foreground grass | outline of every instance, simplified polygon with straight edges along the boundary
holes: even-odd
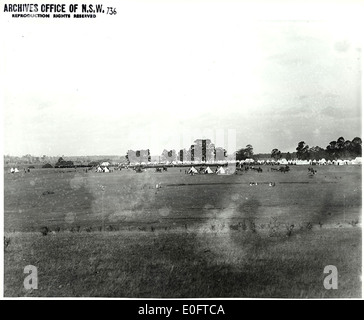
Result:
[[[10,242],[5,251],[4,261],[5,267],[4,296],[90,297],[173,297],[177,298],[196,297],[323,297],[361,297],[361,227],[344,228],[300,231],[290,237],[278,236],[273,238],[262,232],[234,231],[225,233],[167,232],[134,232],[124,231],[114,232],[74,233],[64,232],[42,236],[38,233],[8,233]],[[323,286],[324,275],[323,270],[326,265],[336,265],[339,273],[339,290],[325,290]],[[38,270],[38,289],[29,291],[24,289],[23,282],[26,276],[23,272],[26,265],[35,265]]]

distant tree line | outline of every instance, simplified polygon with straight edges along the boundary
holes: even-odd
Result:
[[[295,158],[302,160],[319,160],[323,158],[327,160],[348,159],[348,160],[363,156],[362,155],[362,141],[360,137],[355,137],[352,141],[343,139],[343,137],[339,137],[336,141],[332,141],[327,145],[326,149],[319,146],[311,147],[303,141],[299,142],[296,148]],[[271,152],[271,157],[277,160],[282,159],[282,152],[275,148]],[[286,159],[290,161],[291,157],[289,158],[287,153]]]
[[[57,162],[54,166],[56,168],[67,168],[86,167],[93,167],[98,166],[103,162],[109,162],[108,160],[96,161],[92,161],[88,163],[84,163],[80,164],[81,163],[75,163],[74,161],[68,160],[64,160],[63,157],[60,157]],[[50,168],[53,166],[52,165],[48,163],[44,165],[43,164],[42,168]]]
[[[362,153],[362,141],[360,137],[355,137],[352,141],[346,140],[342,137],[339,137],[336,141],[332,141],[327,145],[326,149],[322,148],[318,146],[310,148],[304,141],[299,142],[296,151],[298,159],[307,160],[319,160],[323,158],[327,160],[346,159],[353,159],[357,157],[361,157]]]
[[[348,159],[354,159],[362,156],[362,138],[356,137],[352,140],[346,140],[342,137],[340,137],[335,141],[331,141],[325,149],[319,146],[311,147],[303,141],[299,142],[295,152],[291,153],[290,152],[284,153],[275,147],[270,154],[260,154],[254,155],[253,148],[249,143],[247,146],[236,151],[236,160],[245,160],[249,158],[259,159],[270,158],[277,160],[284,158],[287,160],[297,159],[304,160],[319,160],[323,158],[327,160]]]
[[[70,168],[75,166],[73,162],[74,161],[67,161],[65,160],[61,157],[60,157],[55,165],[55,168]]]

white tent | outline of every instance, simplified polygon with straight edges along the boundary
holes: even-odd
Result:
[[[19,171],[16,167],[14,170],[14,173],[18,173]]]
[[[11,168],[10,171],[10,173],[14,173],[14,168]]]
[[[222,167],[219,167],[216,173],[219,174],[226,174],[226,170]]]
[[[98,166],[96,170],[96,172],[103,172],[102,168],[99,166]]]
[[[362,164],[362,157],[356,157],[352,162],[352,164]]]
[[[327,163],[326,159],[323,158],[317,162],[321,165],[325,165]]]
[[[100,166],[105,167],[111,166],[110,165],[110,163],[108,162],[102,162]]]
[[[306,160],[297,160],[296,163],[296,165],[309,165],[312,163],[310,161]]]
[[[106,167],[104,169],[104,172],[108,172],[107,173],[111,171]]]
[[[335,165],[344,165],[344,161],[340,159],[336,160],[334,160],[333,163]]]
[[[287,165],[288,163],[288,161],[284,158],[283,158],[278,161],[280,165]]]
[[[209,166],[204,170],[204,174],[212,174],[213,172]]]
[[[197,169],[192,166],[188,171],[188,174],[192,174],[190,173],[197,174],[198,173]]]

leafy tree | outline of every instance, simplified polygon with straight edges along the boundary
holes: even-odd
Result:
[[[271,152],[271,157],[276,160],[280,159],[282,156],[281,151],[279,151],[279,150],[275,148],[275,150],[274,148]]]
[[[248,158],[252,158],[254,154],[252,145],[248,144],[246,147],[246,148],[239,149],[236,153],[236,160],[244,160]]]
[[[55,165],[56,169],[57,167],[61,168],[70,167],[74,167],[74,165],[73,161],[68,161],[64,160],[61,156],[61,159],[60,157]]]
[[[245,155],[244,151],[245,153],[245,149],[243,147],[241,150],[240,148],[237,152],[236,150],[236,160],[240,160],[238,161],[244,160],[246,159]]]
[[[352,153],[355,157],[363,155],[362,154],[362,142],[361,138],[357,137],[356,137],[352,140],[351,147]]]
[[[345,141],[346,140],[342,137],[339,137],[337,140],[336,144],[336,148],[339,150],[343,148]]]
[[[297,147],[296,150],[297,158],[303,160],[307,160],[309,158],[309,154],[308,149],[309,151],[309,147],[304,141],[300,141],[302,142],[299,142]]]
[[[354,158],[358,156],[361,156],[361,142],[362,144],[361,138],[357,137],[355,137],[352,141],[348,140],[346,140],[342,137],[340,137],[335,141],[331,141],[327,147],[326,146],[326,150],[325,154],[328,159],[332,160],[342,158],[348,159],[349,158]]]
[[[339,137],[336,142],[335,147],[335,155],[337,158],[341,158],[344,152],[344,148],[345,140],[343,137]]]
[[[327,147],[326,148],[327,158],[331,160],[335,159],[336,153],[336,141],[331,141]]]
[[[346,140],[343,144],[343,149],[341,153],[341,157],[345,159],[351,158],[356,156],[355,155],[352,149],[352,142],[350,140]]]
[[[326,157],[326,151],[322,148],[318,146],[315,147],[313,147],[308,150],[309,155],[309,159],[314,160],[319,160]]]
[[[248,144],[246,147],[245,151],[246,153],[247,158],[252,158],[254,154],[252,145]]]

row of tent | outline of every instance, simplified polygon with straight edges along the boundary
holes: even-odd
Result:
[[[288,160],[284,158],[277,160],[270,159],[266,160],[261,160],[247,159],[239,161],[237,160],[222,160],[210,162],[192,161],[175,161],[170,162],[168,161],[162,163],[168,165],[209,165],[217,165],[235,164],[246,165],[257,164],[261,165],[266,164],[289,165],[310,165],[314,164],[325,165],[341,165],[348,164],[346,165],[354,164],[352,165],[362,164],[362,157],[358,157],[353,160],[328,160],[324,159],[318,160]],[[156,161],[152,162],[130,163],[130,165],[157,165],[162,164]]]
[[[283,158],[284,159],[274,160],[258,160],[256,161],[252,159],[247,159],[243,161],[240,161],[240,164],[251,164],[256,162],[256,163],[261,165],[264,164],[268,164],[289,165],[311,165],[315,164],[320,165],[357,165],[362,164],[362,158],[360,157],[355,158],[357,159],[351,160],[327,160],[323,158],[320,160],[287,160]]]
[[[301,165],[310,165],[314,164],[319,165],[361,165],[362,163],[362,158],[360,157],[355,158],[357,159],[351,160],[340,160],[342,159],[334,160],[327,160],[323,158],[324,159],[318,160],[297,160],[292,164]]]
[[[105,167],[98,166],[95,171],[96,172],[103,172],[107,173],[111,171],[110,170],[109,168],[105,166]]]
[[[220,174],[227,174],[227,170],[222,167],[219,167],[215,172],[211,170],[211,169],[209,166],[203,170],[202,173],[205,174],[215,174],[213,173]],[[189,174],[197,174],[200,172],[193,166],[186,172]]]

